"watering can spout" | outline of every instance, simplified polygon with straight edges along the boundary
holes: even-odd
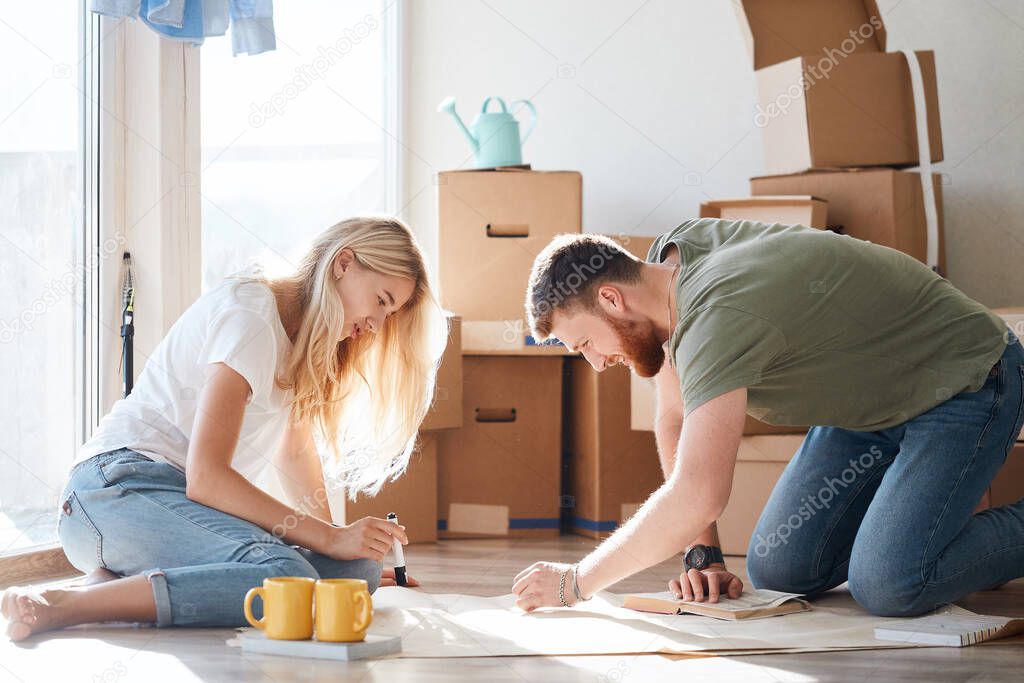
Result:
[[[449,96],[438,105],[437,112],[447,113],[453,118],[459,128],[470,144],[475,154],[479,149],[479,141],[470,131],[456,112],[455,109],[455,97]]]

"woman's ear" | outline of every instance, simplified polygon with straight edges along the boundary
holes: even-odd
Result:
[[[354,259],[354,255],[350,248],[344,248],[335,257],[332,267],[332,273],[335,280],[341,279],[352,263]]]

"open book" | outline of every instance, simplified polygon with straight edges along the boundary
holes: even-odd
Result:
[[[914,643],[943,646],[961,647],[985,641],[1009,636],[1024,632],[1024,619],[1018,618],[978,615],[935,614],[876,627],[874,633],[876,639],[908,643]]]
[[[797,594],[766,590],[745,590],[738,598],[720,597],[717,603],[685,601],[676,598],[669,592],[626,595],[623,606],[630,609],[667,614],[680,614],[689,613],[727,620],[754,619],[781,615],[810,610],[810,605]]]

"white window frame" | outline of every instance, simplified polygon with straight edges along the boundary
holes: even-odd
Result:
[[[85,36],[78,53],[80,63],[78,87],[87,103],[80,108],[80,136],[82,148],[82,159],[80,183],[83,219],[81,249],[75,258],[86,267],[80,268],[81,306],[76,312],[73,333],[81,343],[76,343],[73,370],[73,391],[80,404],[75,412],[74,438],[76,446],[89,437],[98,421],[100,362],[98,342],[102,325],[97,318],[103,263],[99,261],[101,238],[101,194],[103,186],[100,171],[102,152],[99,118],[96,107],[88,105],[100,97],[104,61],[101,53],[103,44],[99,17],[86,10],[81,13],[78,26],[81,35]],[[52,578],[77,574],[77,570],[69,564],[56,542],[0,553],[0,588],[38,578]],[[67,463],[70,468],[74,453],[67,453]]]

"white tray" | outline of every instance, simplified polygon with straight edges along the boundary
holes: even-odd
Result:
[[[240,632],[238,636],[243,651],[284,656],[341,660],[356,660],[393,654],[401,651],[401,637],[367,634],[363,642],[321,642],[314,639],[308,640],[278,640],[267,638],[263,632],[256,629]]]

